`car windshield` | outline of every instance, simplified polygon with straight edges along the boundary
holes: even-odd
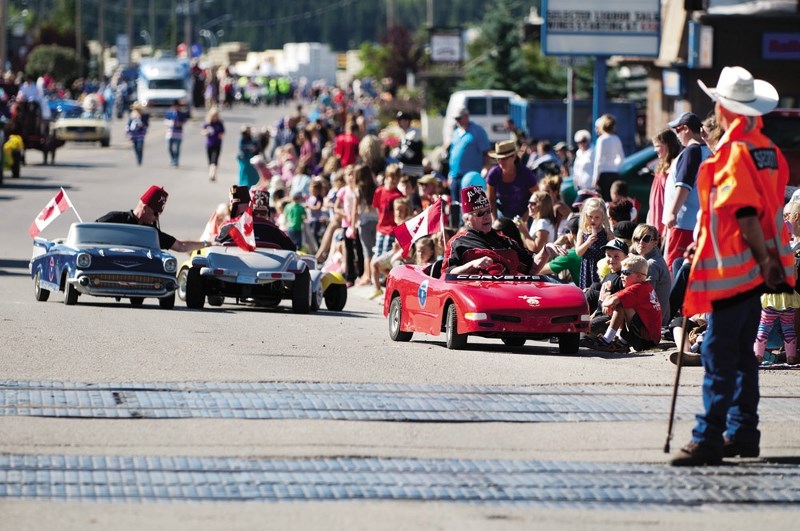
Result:
[[[148,85],[149,89],[170,90],[168,89],[177,90],[181,90],[185,88],[184,81],[181,79],[156,79],[150,81]]]
[[[70,230],[68,241],[71,245],[109,245],[132,246],[154,249],[159,249],[157,234],[154,228],[132,225],[93,223],[89,224],[74,224]]]

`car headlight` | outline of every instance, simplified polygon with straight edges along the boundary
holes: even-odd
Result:
[[[174,273],[177,269],[177,260],[174,258],[168,258],[164,260],[164,268],[165,272],[172,273]]]
[[[83,269],[90,267],[91,263],[91,255],[87,253],[80,253],[77,255],[76,262],[77,266]]]

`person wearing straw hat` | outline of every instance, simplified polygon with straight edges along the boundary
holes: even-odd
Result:
[[[486,177],[486,190],[493,220],[499,217],[526,217],[528,199],[532,193],[538,190],[536,178],[532,170],[526,167],[517,155],[517,147],[513,140],[496,142],[494,150],[489,152],[489,156],[497,161],[497,165],[490,170]]]
[[[782,215],[784,192],[789,174],[786,160],[778,148],[762,133],[763,121],[761,116],[776,107],[779,98],[776,89],[768,82],[756,79],[744,68],[735,66],[722,68],[716,87],[711,88],[698,81],[701,88],[715,103],[715,115],[724,133],[715,152],[700,166],[696,183],[700,201],[699,231],[683,307],[684,315],[710,312],[707,331],[701,349],[701,358],[705,371],[702,389],[704,410],[700,413],[690,442],[670,459],[673,466],[719,465],[724,457],[757,457],[760,452],[760,433],[758,427],[758,365],[753,348],[761,312],[761,293],[791,290],[795,282],[793,256],[788,245],[789,237]]]

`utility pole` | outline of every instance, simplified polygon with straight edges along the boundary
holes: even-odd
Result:
[[[134,42],[133,38],[132,19],[132,0],[126,0],[126,31],[128,43],[128,52],[127,63],[129,66],[132,62],[132,51]]]
[[[7,43],[6,38],[7,34],[8,8],[8,0],[0,0],[0,28],[2,28],[2,32],[0,32],[0,72],[4,72],[7,54]]]
[[[387,31],[395,25],[395,7],[394,0],[387,0],[387,9],[386,16],[387,14],[387,19],[386,23]]]
[[[149,7],[149,18],[150,34],[153,42],[151,44],[151,55],[155,55],[156,45],[156,29],[155,6],[155,0],[150,0]]]
[[[184,41],[186,45],[188,55],[191,45],[192,38],[192,33],[191,8],[189,0],[184,0]]]
[[[434,28],[434,0],[427,0],[427,23],[429,28]]]
[[[170,48],[172,52],[175,52],[177,47],[177,11],[176,0],[171,0],[171,37]]]
[[[83,78],[83,68],[82,45],[82,27],[81,14],[82,4],[81,0],[76,0],[75,9],[75,48],[78,64],[78,76]]]
[[[105,24],[104,17],[104,0],[98,0],[98,39],[100,46],[100,54],[98,60],[98,79],[103,80],[105,76],[104,62],[105,46],[105,32],[104,28]]]

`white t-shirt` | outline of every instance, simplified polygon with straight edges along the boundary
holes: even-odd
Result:
[[[625,156],[621,141],[617,135],[613,134],[604,134],[598,137],[594,150],[594,156],[593,179],[595,184],[600,174],[609,172],[610,173],[618,172],[620,166]]]
[[[593,184],[593,148],[590,147],[584,150],[580,149],[576,151],[573,163],[573,184],[576,190],[592,188]]]
[[[531,238],[536,238],[538,232],[543,230],[548,232],[548,238],[547,243],[554,243],[556,236],[556,231],[554,226],[550,220],[543,218],[534,220],[529,232]]]

